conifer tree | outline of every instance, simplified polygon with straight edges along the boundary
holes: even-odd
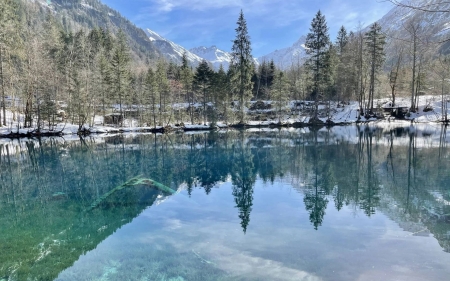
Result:
[[[327,55],[329,48],[330,41],[328,33],[328,29],[324,15],[319,10],[316,15],[311,24],[310,31],[307,36],[305,44],[307,54],[310,55],[307,64],[312,74],[313,81],[312,90],[312,96],[315,102],[315,108],[314,119],[317,119],[318,109],[318,101],[323,96],[325,89],[326,72],[330,70],[327,67]]]
[[[348,36],[347,31],[344,26],[341,26],[341,27],[338,33],[336,41],[337,51],[340,56],[344,51],[349,39]]]
[[[286,78],[283,72],[282,71],[278,71],[275,75],[275,79],[273,82],[272,88],[273,98],[275,101],[276,108],[278,117],[278,121],[281,122],[281,118],[282,112],[283,107],[287,101],[288,98],[287,93],[287,83]]]
[[[251,46],[250,37],[248,33],[246,21],[242,9],[237,22],[238,27],[235,29],[236,33],[236,37],[233,42],[232,51],[232,58],[230,68],[233,75],[232,81],[235,86],[234,91],[237,95],[239,103],[239,115],[238,117],[241,124],[244,124],[245,114],[245,103],[251,96],[252,85],[251,80],[253,72],[253,58],[251,54]]]
[[[122,127],[124,116],[123,111],[123,107],[130,83],[130,73],[129,64],[131,59],[129,52],[129,48],[127,44],[125,34],[120,30],[118,34],[112,54],[111,68],[112,72],[112,87],[115,92],[116,97],[119,104],[119,108],[121,117],[120,120],[121,120],[120,124]]]
[[[220,65],[219,70],[214,75],[214,81],[213,86],[214,98],[216,107],[219,112],[218,115],[223,117],[223,121],[228,122],[228,114],[230,101],[229,88],[228,77],[222,65]]]
[[[369,113],[373,113],[374,104],[373,104],[375,91],[376,77],[384,62],[385,56],[384,49],[385,41],[385,37],[381,30],[381,26],[377,23],[374,23],[370,28],[369,32],[365,36],[365,42],[367,49],[367,54],[369,58],[370,72],[369,92],[368,99],[367,109],[369,110]]]
[[[158,98],[159,106],[159,125],[163,127],[166,119],[166,109],[167,97],[169,90],[169,82],[167,78],[167,63],[161,60],[157,62],[157,67],[155,75],[155,80]]]
[[[156,115],[157,99],[157,90],[156,79],[154,71],[150,68],[149,68],[146,75],[145,82],[145,88],[146,104],[150,104],[152,113],[151,117],[153,126],[156,127],[157,121],[156,123],[156,119],[157,113]]]
[[[195,90],[202,96],[203,110],[203,119],[205,125],[207,121],[206,111],[207,97],[209,94],[212,82],[212,73],[213,73],[208,64],[206,60],[202,60],[202,61],[196,69],[196,72],[193,79],[193,85]]]
[[[184,52],[182,58],[182,63],[180,72],[182,87],[183,87],[183,91],[185,95],[185,99],[189,104],[189,114],[191,119],[191,123],[193,123],[193,117],[194,113],[193,104],[193,96],[191,92],[192,88],[192,83],[193,75],[190,67],[188,61],[186,52]]]
[[[337,66],[336,67],[336,89],[338,97],[338,100],[342,99],[346,92],[348,92],[349,79],[350,69],[349,65],[351,62],[348,57],[348,47],[349,37],[346,30],[344,26],[342,26],[339,31],[337,36],[336,43]]]

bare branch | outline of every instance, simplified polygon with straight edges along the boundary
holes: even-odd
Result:
[[[399,7],[408,8],[422,11],[426,12],[441,13],[449,13],[450,9],[446,8],[443,8],[443,5],[450,4],[450,1],[440,1],[437,3],[430,3],[423,5],[415,5],[401,1],[397,0],[385,0],[381,2],[389,2]]]

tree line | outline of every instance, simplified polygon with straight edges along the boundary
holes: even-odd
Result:
[[[411,91],[411,111],[416,111],[418,95],[432,84],[440,84],[443,101],[449,87],[445,81],[450,68],[446,56],[430,59],[425,57],[418,27],[411,23],[411,41],[402,45],[397,43],[393,57],[386,61],[386,37],[379,24],[375,22],[366,32],[361,28],[356,32],[349,32],[342,26],[334,43],[330,40],[325,16],[319,11],[313,19],[305,44],[307,56],[303,61],[297,61],[286,67],[281,68],[272,61],[264,61],[256,65],[251,54],[251,42],[243,12],[238,16],[236,36],[232,46],[232,59],[229,69],[214,70],[208,62],[204,61],[194,68],[184,53],[181,66],[161,59],[154,63],[147,62],[143,64],[130,50],[130,44],[126,33],[120,31],[115,34],[104,28],[69,30],[56,20],[52,14],[37,3],[7,0],[0,2],[0,73],[1,101],[0,124],[7,127],[7,107],[13,119],[26,128],[53,128],[57,122],[69,122],[78,125],[81,131],[85,123],[92,126],[96,123],[95,116],[104,116],[102,123],[112,123],[120,126],[131,125],[155,127],[187,123],[214,123],[220,120],[226,123],[244,123],[248,118],[246,109],[251,100],[271,100],[280,119],[289,101],[310,100],[314,106],[311,111],[313,119],[318,117],[320,102],[339,102],[358,101],[361,115],[372,116],[377,114],[377,106],[373,101],[389,91],[394,108],[398,93]],[[127,119],[133,119],[134,123],[123,123]]]

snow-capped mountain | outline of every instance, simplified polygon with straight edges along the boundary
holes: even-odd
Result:
[[[232,58],[230,53],[224,51],[219,49],[215,46],[212,46],[208,48],[203,46],[195,48],[188,50],[192,53],[210,62],[215,70],[218,70],[221,64],[223,66],[224,70],[228,69]]]
[[[284,48],[273,52],[258,58],[258,60],[261,64],[264,61],[269,62],[273,60],[276,66],[282,69],[287,69],[292,65],[303,64],[306,57],[306,49],[305,45],[306,36],[301,36],[299,40],[290,47]]]
[[[411,41],[413,29],[417,31],[417,35],[421,42],[438,42],[448,40],[450,37],[450,18],[448,12],[430,12],[419,9],[413,9],[406,7],[396,6],[379,20],[377,22],[382,26],[382,30],[388,35],[388,41],[392,38],[398,38],[404,41]],[[403,0],[401,4],[417,7],[424,7],[431,10],[436,9],[443,11],[444,10],[450,10],[450,2],[441,0]],[[439,44],[439,48],[448,48],[447,44],[443,45]],[[388,49],[388,58],[389,56],[389,47]]]
[[[150,40],[153,44],[160,52],[166,60],[171,61],[178,64],[181,64],[183,54],[186,53],[187,58],[191,65],[195,67],[202,61],[202,58],[193,53],[181,46],[161,36],[155,32],[149,29],[146,29],[146,32]]]
[[[429,12],[418,9],[413,9],[406,7],[396,6],[387,13],[387,14],[377,21],[388,34],[393,34],[400,35],[400,38],[408,36],[408,30],[411,25],[419,27],[419,33],[426,34],[428,38],[441,37],[450,33],[450,20],[449,13],[441,12]],[[441,0],[405,0],[400,3],[407,5],[417,7],[424,7],[427,9],[450,10],[450,2]]]

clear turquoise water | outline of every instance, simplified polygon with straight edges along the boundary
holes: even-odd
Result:
[[[330,130],[311,131],[307,129],[262,131],[236,131],[187,135],[132,135],[69,141],[47,139],[40,142],[24,141],[0,145],[0,157],[0,280],[447,280],[450,275],[450,149],[439,127],[434,130],[337,127]],[[171,195],[148,185],[132,185],[114,189],[136,176],[151,179],[178,191]]]

